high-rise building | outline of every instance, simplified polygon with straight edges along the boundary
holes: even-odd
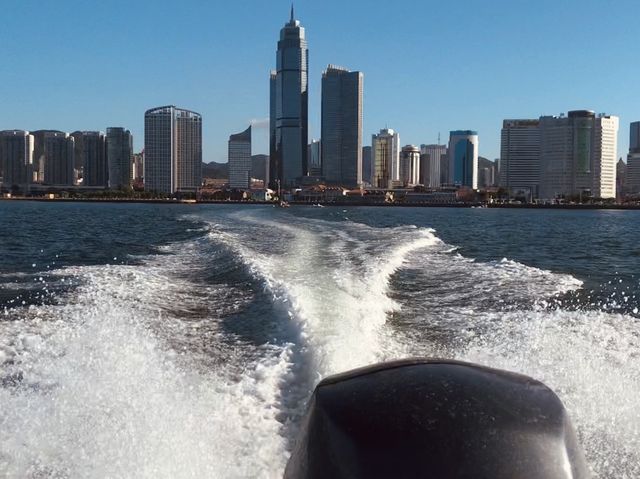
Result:
[[[3,186],[11,188],[13,186],[25,186],[29,184],[33,181],[33,172],[34,136],[27,131],[19,130],[8,130],[0,132],[0,168]]]
[[[71,134],[74,139],[74,152],[76,168],[80,165],[83,180],[82,183],[85,186],[100,186],[104,187],[108,186],[108,180],[109,172],[106,151],[105,135],[101,132],[97,131],[76,131]]]
[[[132,174],[131,170],[132,166],[133,146],[132,136],[129,131],[121,127],[107,127],[106,140],[107,161],[109,170],[109,177],[108,181],[110,189],[125,189],[130,187]]]
[[[564,195],[603,198],[616,198],[616,172],[618,117],[606,115],[597,115],[591,110],[577,110],[560,117],[544,116],[540,118],[540,148],[541,168],[539,197],[546,199],[552,199]]]
[[[447,158],[447,145],[432,144],[430,145],[421,145],[420,151],[421,153],[421,182],[425,187],[436,188],[447,182],[446,177],[446,169],[443,182],[443,166],[446,166]]]
[[[270,156],[271,166],[270,179],[272,187],[277,187],[277,181],[284,187],[295,186],[301,177],[307,174],[308,116],[308,52],[304,29],[295,18],[292,6],[290,21],[281,29],[277,52],[277,64],[275,77],[271,73],[270,84],[270,117],[275,117],[275,127],[272,132]]]
[[[142,183],[144,179],[144,150],[139,153],[133,154],[132,159],[132,181],[135,183]]]
[[[200,114],[173,106],[164,106],[148,110],[145,114],[145,150],[144,173],[146,190],[173,194],[177,192],[194,192],[202,185],[202,118]]]
[[[321,144],[321,141],[319,140],[312,139],[311,143],[308,146],[308,154],[309,176],[318,177],[322,175]]]
[[[498,160],[494,161],[489,160],[486,158],[478,156],[478,188],[482,189],[496,186],[497,182],[498,166]]]
[[[264,181],[266,186],[268,182],[269,166],[269,156],[264,154],[255,154],[257,155],[252,155],[251,160],[252,164],[251,175],[252,178]]]
[[[629,151],[627,157],[627,168],[625,186],[625,193],[630,194],[636,194],[640,193],[640,121],[630,123],[630,134]]]
[[[372,146],[363,146],[362,151],[362,169],[363,183],[372,184]]]
[[[230,135],[228,143],[228,157],[229,179],[229,187],[237,189],[248,190],[251,185],[251,171],[252,167],[251,152],[252,146],[251,125],[246,130],[240,133]]]
[[[501,133],[500,175],[499,182],[501,187],[505,188],[510,195],[515,196],[522,195],[530,199],[537,198],[540,181],[540,140],[539,119],[508,119],[503,121],[503,127]]]
[[[45,167],[47,162],[47,158],[45,145],[47,140],[50,136],[65,138],[66,133],[56,130],[37,130],[31,132],[34,140],[33,149],[33,158],[34,168],[36,172],[36,177],[35,181],[38,183],[50,183],[53,178],[51,175],[52,171],[49,172],[49,179],[45,179]],[[70,175],[72,179],[69,184],[73,184],[73,172],[75,164],[74,152],[69,155],[71,162],[70,169]],[[54,167],[53,163],[50,168]]]
[[[414,145],[407,145],[402,148],[400,155],[400,174],[399,172],[400,180],[404,186],[414,186],[420,184],[420,149]]]
[[[42,180],[44,184],[55,185],[72,186],[74,183],[74,139],[68,134],[63,132],[47,130],[34,132],[35,143],[34,148],[34,155],[36,150],[40,157],[42,169]]]
[[[449,165],[448,178],[448,183],[452,185],[470,187],[468,188],[477,189],[478,144],[478,136],[477,132],[469,130],[457,130],[450,132],[450,138],[448,150],[448,161]]]
[[[362,150],[363,96],[363,74],[359,72],[353,72],[330,64],[322,75],[322,102],[321,121],[322,155],[322,174],[327,182],[347,186],[355,186],[362,183]]]
[[[392,181],[399,181],[399,166],[400,144],[399,134],[392,129],[384,128],[377,134],[372,135],[373,186],[377,188],[390,188]]]

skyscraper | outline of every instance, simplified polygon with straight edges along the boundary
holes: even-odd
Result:
[[[229,137],[228,148],[229,187],[233,188],[246,190],[250,188],[252,163],[251,154],[251,125],[246,130],[240,133],[233,134]]]
[[[130,187],[132,174],[132,163],[133,147],[132,136],[129,131],[119,127],[107,127],[106,140],[107,160],[109,172],[109,187],[112,189],[125,189]]]
[[[538,190],[540,182],[540,141],[539,120],[529,119],[508,119],[503,121],[503,127],[501,133],[500,174],[500,186],[506,189],[510,195],[517,195],[524,194],[526,198],[532,199],[538,197]]]
[[[273,135],[270,153],[271,168],[270,180],[273,187],[279,182],[284,187],[294,186],[307,171],[308,117],[308,52],[304,29],[295,18],[292,6],[290,21],[281,29],[276,58],[277,67],[275,77],[271,73],[270,82],[270,117],[275,117],[275,126],[272,130]]]
[[[363,146],[362,151],[362,159],[363,183],[372,184],[372,146]]]
[[[321,114],[322,172],[325,179],[328,183],[338,184],[348,186],[355,186],[362,183],[362,152],[363,76],[361,72],[351,72],[343,68],[329,65],[322,77],[322,110]]]
[[[379,134],[372,135],[373,187],[382,188],[390,188],[391,182],[399,180],[399,165],[400,143],[399,134],[392,129],[381,129]]]
[[[625,185],[625,192],[631,194],[636,194],[640,193],[640,121],[630,123],[630,134],[629,151],[627,157],[627,171]]]
[[[319,140],[312,139],[311,143],[308,146],[308,154],[309,175],[312,176],[318,177],[322,175],[322,171],[321,150],[321,141]]]
[[[109,172],[106,154],[106,147],[105,136],[102,132],[96,131],[77,131],[72,133],[74,140],[74,149],[75,163],[82,168],[83,186],[100,186],[104,187],[108,186],[108,178]]]
[[[2,173],[3,186],[10,188],[13,186],[25,186],[31,183],[33,179],[33,168],[34,136],[27,131],[17,130],[0,131],[0,170]]]
[[[447,157],[447,145],[431,144],[429,145],[421,145],[421,182],[425,187],[436,188],[447,182],[447,180],[443,181],[442,180],[443,173],[442,168],[444,162],[446,165]]]
[[[477,189],[478,142],[478,136],[477,132],[469,130],[457,130],[450,132],[450,138],[448,151],[449,171],[449,183],[456,186],[465,186],[473,189]]]
[[[587,196],[606,198],[616,198],[616,173],[618,117],[603,115],[596,116],[593,111],[585,110],[570,111],[566,117],[544,116],[540,118],[540,156],[541,160],[540,197],[546,199],[553,199],[560,195]]]
[[[184,192],[195,192],[202,184],[202,119],[200,114],[173,106],[164,106],[148,110],[145,114],[145,159],[144,164],[145,190],[172,194],[179,191]]]
[[[48,130],[41,130],[33,132],[35,141],[34,148],[34,159],[38,157],[38,179],[46,184],[53,185],[72,186],[74,183],[74,138],[68,134],[60,131]]]
[[[404,186],[414,186],[420,184],[420,149],[414,145],[407,145],[402,148],[400,156],[400,179]]]

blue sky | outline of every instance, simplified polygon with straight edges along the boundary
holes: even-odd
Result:
[[[640,120],[637,8],[635,0],[440,1],[302,0],[295,2],[296,15],[306,29],[310,55],[310,135],[319,137],[321,72],[329,62],[364,72],[364,144],[370,144],[371,134],[386,126],[398,130],[403,144],[432,143],[454,129],[478,129],[481,156],[498,158],[501,122],[506,118],[526,118],[587,108],[620,116],[619,156],[626,156],[629,122]],[[136,151],[143,146],[143,114],[149,108],[170,103],[202,113],[204,161],[226,161],[227,138],[256,119],[253,153],[267,153],[268,76],[275,63],[275,49],[280,27],[288,20],[290,2],[278,0],[215,1],[195,0],[5,1],[0,39],[0,129],[104,130],[109,126],[125,126],[133,132]]]

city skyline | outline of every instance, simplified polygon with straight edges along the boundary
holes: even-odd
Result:
[[[619,156],[625,157],[628,146],[627,125],[640,117],[640,101],[630,96],[634,67],[624,60],[624,47],[630,44],[631,20],[624,12],[631,2],[602,5],[595,2],[571,2],[562,6],[543,1],[543,8],[498,2],[478,8],[471,2],[459,2],[455,5],[400,3],[384,15],[358,2],[341,6],[341,16],[332,15],[335,9],[304,2],[296,2],[296,16],[305,25],[311,51],[309,73],[309,138],[319,138],[321,70],[327,63],[346,64],[368,76],[364,102],[364,138],[386,125],[400,132],[406,144],[436,143],[437,135],[463,127],[474,128],[481,137],[479,155],[492,159],[499,157],[500,129],[504,118],[530,118],[577,109],[588,109],[620,116]],[[289,2],[264,5],[252,1],[253,16],[242,16],[247,36],[231,36],[242,7],[233,5],[220,16],[214,6],[191,3],[179,11],[164,2],[135,4],[125,16],[117,17],[118,7],[95,5],[90,12],[79,8],[76,1],[53,6],[27,1],[12,7],[13,21],[0,35],[8,53],[2,66],[4,115],[0,116],[0,129],[104,130],[107,125],[122,125],[132,132],[136,152],[142,148],[143,124],[140,113],[155,104],[180,104],[200,112],[208,120],[203,135],[204,161],[225,161],[228,133],[241,130],[253,119],[256,152],[268,152],[268,88],[264,73],[273,67],[274,46],[273,38],[288,16]],[[424,29],[411,33],[395,29],[395,35],[379,35],[371,20],[384,17],[389,25],[420,14],[430,20]],[[580,35],[585,24],[596,24],[605,34],[587,48],[580,42],[562,41],[567,36]],[[456,64],[465,44],[468,48],[465,74],[452,75],[449,66]],[[150,41],[157,24],[170,20],[177,28]],[[57,29],[55,20],[71,16],[77,20],[70,32]],[[153,68],[175,62],[176,71],[159,79]],[[28,19],[33,28],[19,31],[20,19]],[[464,24],[453,29],[445,20],[454,17]],[[68,52],[64,62],[56,62],[58,52]],[[401,74],[408,63],[412,64],[412,75]],[[468,10],[469,16],[455,15]],[[81,54],[93,50],[94,56]]]

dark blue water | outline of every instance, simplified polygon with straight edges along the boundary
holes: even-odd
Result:
[[[154,476],[277,477],[281,472],[306,401],[315,383],[326,375],[381,360],[414,355],[453,357],[525,373],[547,382],[560,395],[572,415],[593,471],[597,477],[637,477],[640,473],[640,415],[636,407],[640,385],[639,264],[640,211],[614,211],[294,207],[284,210],[265,206],[50,203],[0,202],[0,431],[0,475],[57,477]]]

